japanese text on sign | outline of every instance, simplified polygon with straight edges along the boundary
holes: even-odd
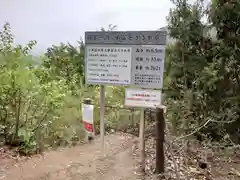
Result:
[[[135,89],[131,89],[127,88],[125,92],[125,104],[126,106],[141,107],[155,108],[157,106],[161,104],[161,93],[160,91],[152,90],[147,90]]]
[[[86,44],[115,44],[134,45],[150,44],[161,45],[165,45],[166,43],[166,31],[130,31],[124,32],[113,31],[109,32],[86,32],[85,36],[85,40]]]
[[[92,46],[88,46],[87,49],[87,68],[86,70],[87,82],[101,84],[119,84],[126,85],[130,84],[131,78],[130,73],[131,75],[131,48],[117,47],[111,47]]]
[[[161,45],[148,45],[144,46],[135,46],[135,48],[133,48],[132,63],[132,72],[131,70],[132,78],[132,82],[133,86],[137,87],[146,88],[162,88],[163,73],[164,67],[164,57],[165,47]]]

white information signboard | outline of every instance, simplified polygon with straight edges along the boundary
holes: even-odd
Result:
[[[110,46],[106,47],[98,45],[99,46],[90,45],[92,46],[87,46],[87,51],[86,70],[87,83],[96,84],[112,84],[129,85],[131,80],[131,48],[129,47],[114,47]]]
[[[125,104],[126,106],[135,107],[153,108],[154,108],[159,105],[161,105],[161,91],[154,90],[150,90],[136,89],[127,88],[125,91]]]
[[[141,88],[160,89],[162,88],[165,49],[166,41],[166,31],[128,31],[124,32],[112,31],[110,32],[85,32],[85,39],[86,46],[85,53],[85,75],[87,84],[98,84],[102,85],[106,84],[113,85],[131,85],[131,87]]]

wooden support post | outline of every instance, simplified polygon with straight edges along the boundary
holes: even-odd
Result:
[[[144,109],[141,109],[140,119],[140,123],[139,138],[140,144],[139,142],[140,158],[140,165],[141,163],[140,169],[143,174],[145,174],[145,140],[144,136],[145,126],[144,111],[145,113]]]
[[[101,155],[104,156],[104,143],[105,129],[104,122],[105,106],[105,89],[104,85],[101,85],[100,88],[100,134],[101,150]]]
[[[164,173],[164,159],[165,161],[164,154],[164,141],[165,131],[164,133],[165,127],[164,110],[164,108],[162,107],[157,107],[156,112],[156,174]]]

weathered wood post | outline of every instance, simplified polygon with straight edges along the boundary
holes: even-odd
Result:
[[[164,173],[164,163],[165,159],[164,154],[164,149],[165,129],[165,125],[164,112],[165,108],[164,106],[160,106],[156,108],[156,174]]]

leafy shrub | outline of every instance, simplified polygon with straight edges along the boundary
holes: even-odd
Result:
[[[82,139],[85,135],[81,122],[81,103],[85,97],[91,98],[95,105],[94,117],[97,134],[99,132],[100,119],[99,116],[99,106],[100,102],[99,95],[99,86],[90,86],[84,85],[84,44],[79,42],[80,46],[76,48],[69,44],[66,45],[62,43],[58,46],[53,46],[47,50],[45,56],[38,58],[34,57],[29,54],[37,41],[31,41],[25,46],[14,46],[14,39],[11,33],[10,25],[6,23],[0,35],[0,79],[0,141],[11,146],[17,146],[20,152],[27,154],[39,152],[49,147],[57,147],[60,145],[74,144]],[[106,108],[105,119],[105,126],[107,131],[118,127],[122,124],[129,124],[127,116],[123,117],[121,116],[127,112],[119,113],[119,109],[115,108]],[[124,87],[106,86],[106,104],[114,104],[115,107],[123,107]]]

